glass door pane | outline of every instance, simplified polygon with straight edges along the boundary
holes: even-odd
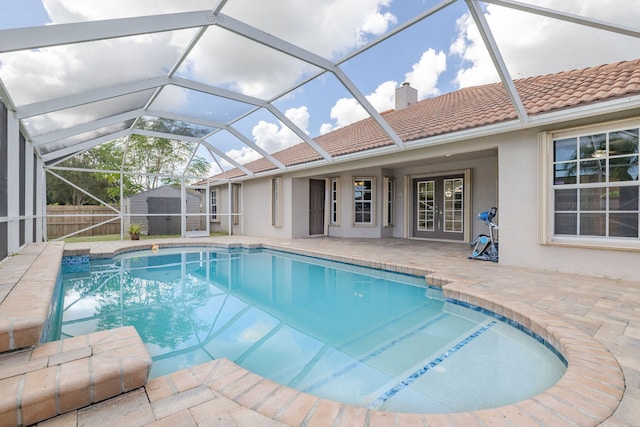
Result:
[[[430,180],[428,181],[421,181],[417,183],[417,196],[418,204],[417,202],[416,229],[419,231],[435,231],[435,181]]]

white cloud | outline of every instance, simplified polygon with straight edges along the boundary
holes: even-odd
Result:
[[[419,61],[412,66],[412,71],[405,74],[405,81],[410,82],[412,86],[418,90],[418,99],[423,99],[430,96],[438,95],[440,92],[437,86],[439,76],[446,70],[446,55],[443,51],[437,52],[431,48],[423,53]]]
[[[273,2],[249,0],[234,0],[226,5],[222,12],[271,34],[300,46],[310,51],[331,59],[335,59],[358,46],[368,39],[386,32],[391,24],[396,23],[396,17],[382,10],[390,4],[392,0],[326,0],[314,2],[305,2],[293,0],[279,0],[275,8]]]
[[[519,78],[608,63],[635,58],[640,50],[640,40],[614,34],[527,13],[517,12],[496,5],[488,5],[485,15],[512,78]],[[469,15],[465,15],[458,20],[458,35],[450,48],[450,52],[460,57],[463,62],[454,81],[457,86],[464,87],[498,81],[499,77],[477,29]],[[640,18],[640,2],[633,0],[586,1],[582,0],[539,0],[536,5],[551,8],[561,8],[565,11],[620,25],[635,26]]]
[[[226,155],[240,164],[245,164],[258,159],[262,157],[260,154],[247,146],[244,146],[239,149],[233,149],[225,152]],[[227,168],[235,166],[223,160],[223,167]]]
[[[327,58],[334,59],[362,45],[365,41],[386,31],[395,20],[394,16],[380,10],[388,4],[388,0],[327,0],[319,2],[281,1],[276,9],[271,2],[257,2],[252,0],[237,0],[228,3],[223,12],[252,26]],[[221,85],[251,96],[269,98],[279,94],[306,76],[320,70],[307,63],[249,41],[220,28],[210,28],[189,57],[186,68],[199,80],[215,85]]]
[[[330,117],[335,120],[335,124],[329,123],[325,123],[321,125],[320,132],[322,134],[347,125],[363,119],[369,116],[362,106],[353,98],[340,98],[332,108],[330,113]],[[394,81],[386,81],[379,85],[374,92],[366,96],[367,99],[378,112],[394,109],[395,89],[398,83]]]
[[[277,152],[296,144],[300,142],[300,138],[292,131],[281,123],[277,124],[261,120],[252,128],[252,135],[257,145],[269,153]],[[290,109],[285,112],[285,116],[300,128],[303,132],[307,132],[309,120],[309,114],[306,106]],[[246,146],[239,149],[233,149],[224,153],[239,163],[244,164],[258,159],[262,157],[259,153],[252,149]]]
[[[292,131],[281,123],[278,125],[264,121],[260,121],[252,130],[252,134],[257,145],[270,153],[282,150],[300,142],[300,138]],[[290,109],[285,112],[285,116],[289,119],[306,134],[309,121],[309,114],[305,105],[304,107]]]
[[[446,54],[441,51],[436,53],[434,49],[428,49],[423,54],[418,62],[412,65],[412,71],[405,73],[405,81],[410,82],[412,86],[418,90],[418,99],[439,94],[437,86],[438,78],[446,69]],[[330,116],[336,123],[322,123],[319,133],[323,134],[363,119],[369,116],[354,98],[340,98],[332,108]],[[374,92],[366,96],[368,100],[378,112],[381,112],[395,108],[395,93],[398,83],[391,80],[379,85]]]

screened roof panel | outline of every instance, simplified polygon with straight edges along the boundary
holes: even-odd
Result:
[[[366,112],[355,99],[333,74],[324,74],[299,87],[286,96],[274,101],[274,105],[295,123],[307,134],[312,137],[316,137],[333,129],[344,125],[347,121],[352,122],[368,117]],[[267,123],[275,123],[278,128],[282,125],[268,117],[264,119]],[[311,104],[306,102],[309,96],[313,96],[316,101]],[[365,90],[364,95],[368,97],[372,93]],[[348,114],[341,114],[346,110]],[[374,106],[378,106],[374,101]],[[341,122],[342,118],[346,121]]]
[[[387,6],[373,6],[363,10],[361,14],[345,13],[350,9],[362,6],[361,2],[293,2],[283,1],[257,2],[249,0],[231,1],[223,10],[232,17],[312,52],[330,59],[338,59],[358,47],[385,29],[395,21],[392,17]],[[263,19],[267,14],[272,19]]]
[[[137,129],[117,127],[140,117],[146,120],[156,116],[167,120],[169,135],[191,141],[213,132],[204,144],[211,143],[212,157],[232,163],[260,154],[264,163],[280,148],[302,140],[307,144],[300,154],[305,159],[333,160],[313,138],[364,117],[373,117],[382,139],[402,149],[402,142],[380,113],[391,108],[394,88],[407,81],[419,91],[419,99],[452,92],[467,86],[501,81],[506,85],[511,103],[519,109],[520,96],[513,86],[512,79],[635,58],[640,50],[640,3],[635,0],[588,0],[568,2],[564,0],[454,0],[390,1],[386,0],[322,1],[278,0],[263,2],[244,0],[187,0],[183,2],[70,0],[33,0],[25,2],[5,2],[0,19],[0,98],[17,116],[38,152],[54,159],[58,147],[62,156],[92,144],[84,138],[111,128],[121,129],[115,136],[128,135]],[[525,112],[519,110],[519,119],[524,127],[531,125]]]
[[[44,0],[43,3],[52,19],[57,23],[68,23],[132,17],[153,15],[157,13],[177,13],[211,9],[216,6],[218,0],[191,0],[178,2],[174,1],[140,0],[133,2],[125,0],[112,0],[107,2],[99,0],[84,0],[77,2],[54,0]]]
[[[147,90],[116,97],[60,110],[45,114],[29,118],[23,122],[27,130],[33,138],[48,133],[65,129],[69,129],[84,124],[88,124],[97,120],[107,118],[123,112],[129,112],[144,107],[147,101],[153,94],[153,90]]]
[[[148,116],[144,116],[139,118],[135,125],[135,129],[142,129],[170,133],[177,135],[201,138],[215,131],[216,128],[196,124],[178,120]]]
[[[172,112],[194,118],[194,119],[207,120],[219,123],[226,123],[239,117],[255,108],[255,106],[230,99],[194,90],[172,85],[164,87],[157,97],[150,105],[149,109],[153,111],[166,112]]]
[[[452,41],[448,35],[456,31],[457,20],[464,12],[461,4],[451,6],[436,16],[429,16],[388,40],[382,42],[342,63],[341,66],[380,112],[395,108],[395,89],[406,81],[417,90],[419,99],[436,96],[454,90],[453,82],[447,75],[447,55]],[[382,65],[380,58],[386,58]],[[421,39],[421,43],[414,42]]]
[[[0,77],[12,95],[12,99],[18,106],[51,100],[112,87],[116,85],[167,75],[195,34],[195,29],[167,32],[41,48],[36,50],[13,52],[0,54]],[[24,84],[25,80],[30,81],[29,85]]]
[[[224,153],[229,153],[233,150],[239,151],[245,148],[249,149],[250,147],[243,143],[241,139],[234,135],[230,132],[226,130],[220,130],[205,138],[206,142]],[[250,139],[251,135],[244,135]]]
[[[62,148],[74,146],[86,142],[91,141],[106,135],[110,135],[129,128],[134,120],[115,124],[97,129],[92,131],[79,134],[52,142],[44,144],[38,148],[43,155],[62,149]]]
[[[529,77],[594,66],[638,58],[640,50],[640,39],[634,39],[622,34],[612,34],[604,30],[585,26],[548,17],[534,15],[530,13],[499,6],[489,5],[487,18],[489,25],[494,23],[492,32],[500,51],[513,78]],[[476,78],[494,68],[486,50],[478,62],[483,65],[476,70]],[[586,2],[581,11],[587,16],[599,18],[600,7],[590,2]],[[479,44],[479,35],[474,25],[469,25],[466,33]],[[588,52],[590,51],[603,52],[599,55],[576,55],[576,52]],[[546,43],[540,43],[541,40],[556,41],[551,51]],[[518,33],[525,33],[531,36],[525,39],[513,36]],[[625,13],[620,12],[616,13],[621,22]],[[496,22],[509,23],[508,25],[495,25]],[[476,84],[484,82],[477,80],[468,84]],[[640,7],[635,7],[640,13]]]
[[[209,27],[196,46],[187,57],[185,61],[177,71],[176,76],[190,78],[196,81],[226,89],[246,95],[263,99],[268,99],[276,96],[312,73],[317,73],[320,69],[303,61],[234,33],[223,28],[215,27]]]
[[[592,0],[568,1],[564,0],[518,0],[518,3],[526,5],[586,18],[614,23],[637,29],[638,15],[640,11],[640,4],[635,0],[618,0],[612,1]]]

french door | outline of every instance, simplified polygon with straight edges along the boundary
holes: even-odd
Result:
[[[413,183],[413,237],[453,240],[464,240],[464,175],[452,175],[423,178],[414,178]]]

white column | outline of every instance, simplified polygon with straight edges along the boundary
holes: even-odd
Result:
[[[184,178],[181,178],[181,237],[186,237],[187,228],[186,213],[186,188]]]
[[[25,174],[25,187],[23,190],[25,194],[25,242],[30,243],[34,242],[33,230],[34,218],[34,168],[33,145],[31,141],[25,141],[25,168],[24,166]]]
[[[228,220],[228,234],[231,235],[233,234],[233,217],[232,213],[233,211],[232,206],[233,208],[233,204],[232,190],[233,190],[231,181],[228,181],[228,213],[229,211]]]
[[[35,242],[42,242],[44,237],[44,233],[46,229],[46,190],[44,165],[42,159],[38,157],[36,160],[36,172],[35,176],[36,182],[36,208],[35,215],[36,227]]]
[[[8,111],[7,118],[7,200],[8,233],[7,240],[9,254],[17,252],[20,246],[19,223],[19,193],[20,195],[19,180],[19,123],[13,111]]]

